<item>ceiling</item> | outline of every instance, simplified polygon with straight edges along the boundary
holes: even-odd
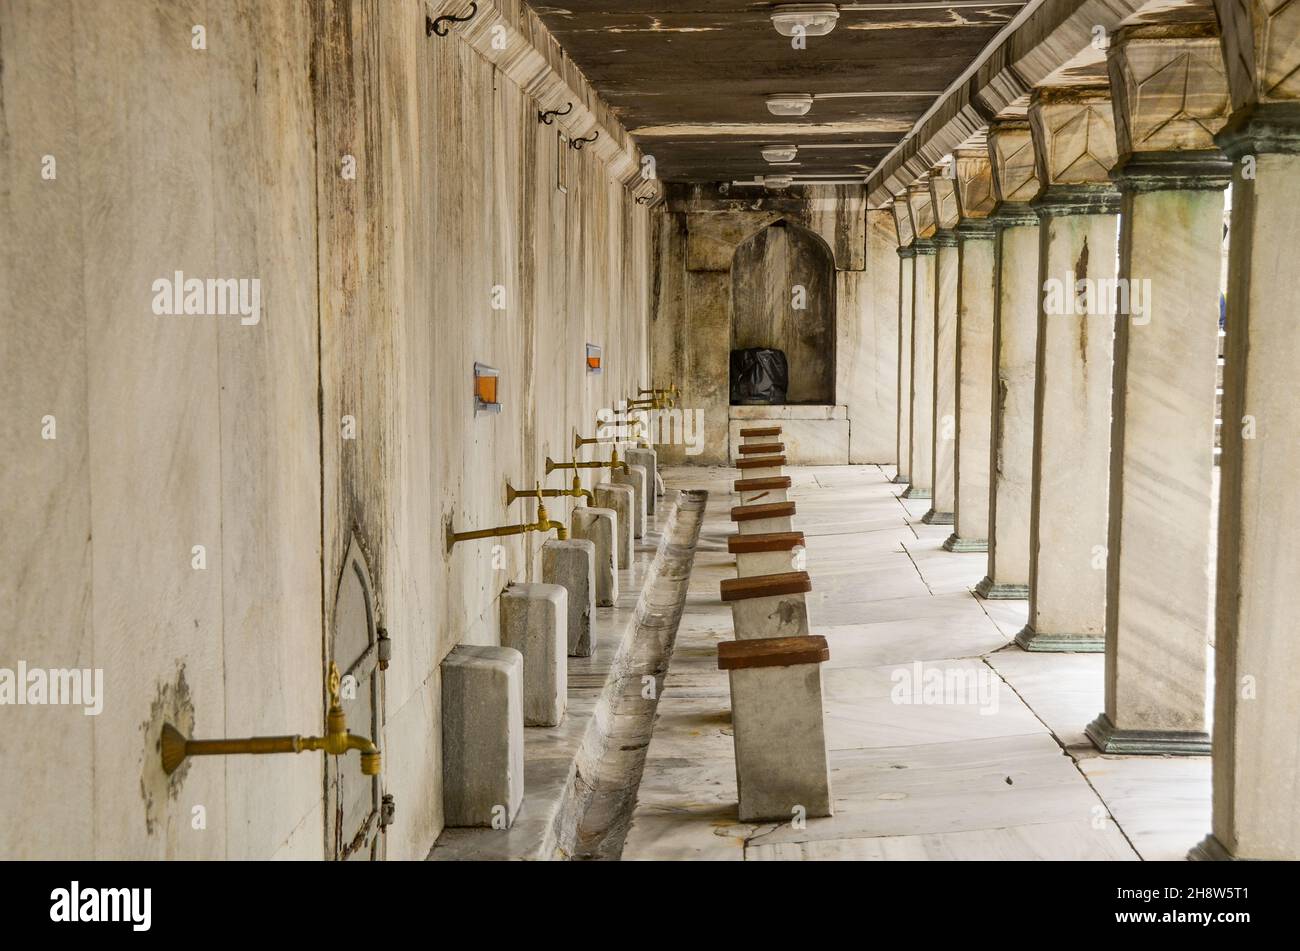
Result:
[[[635,138],[644,153],[654,156],[660,180],[686,182],[747,180],[766,174],[862,179],[1023,6],[1022,0],[998,0],[985,4],[879,0],[870,4],[841,4],[838,25],[828,36],[806,37],[806,49],[792,49],[791,39],[777,33],[769,18],[773,3],[736,0],[535,0],[533,9]],[[770,93],[810,93],[815,97],[811,111],[804,117],[784,118],[769,114],[764,99]],[[762,159],[758,148],[770,144],[799,144],[796,165],[771,166]]]

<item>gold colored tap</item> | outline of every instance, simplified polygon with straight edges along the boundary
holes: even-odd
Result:
[[[170,723],[164,724],[160,741],[162,766],[169,776],[190,756],[295,753],[318,750],[334,756],[341,756],[352,750],[360,750],[362,774],[369,776],[379,775],[382,768],[382,753],[370,739],[351,734],[348,730],[340,696],[341,678],[336,664],[331,662],[329,678],[330,704],[326,720],[325,736],[267,736],[237,739],[196,740],[187,738]]]
[[[552,498],[561,497],[583,498],[589,506],[594,506],[594,496],[591,491],[582,488],[580,476],[575,472],[571,489],[544,489],[526,490],[522,492],[515,490],[507,481],[506,492],[507,507],[520,497],[548,497]]]
[[[607,468],[611,470],[618,469],[630,474],[630,468],[626,462],[619,460],[617,444],[613,444],[611,450],[611,459],[607,462],[601,462],[597,461],[583,462],[556,463],[548,456],[545,461],[545,470],[547,474],[557,469],[602,469]]]
[[[540,484],[534,493],[538,499],[537,518],[535,522],[516,524],[463,532],[455,532],[450,518],[446,524],[446,550],[450,552],[456,543],[463,541],[493,537],[502,537],[555,530],[557,540],[568,540],[568,530],[564,524],[550,519],[542,499]]]

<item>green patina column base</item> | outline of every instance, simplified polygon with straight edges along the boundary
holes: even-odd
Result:
[[[995,583],[991,578],[987,576],[976,585],[974,590],[977,595],[987,600],[1026,600],[1029,596],[1029,588],[1027,584]]]
[[[1187,855],[1188,861],[1243,861],[1228,850],[1217,838],[1214,834],[1210,833],[1199,843],[1190,849]]]
[[[937,512],[932,507],[922,518],[922,522],[927,524],[944,525],[950,525],[954,524],[954,514],[951,512]]]
[[[1059,652],[1104,653],[1105,649],[1104,634],[1070,634],[1039,632],[1035,631],[1032,626],[1027,624],[1016,636],[1015,643],[1024,650],[1035,652]]]
[[[954,552],[987,552],[987,539],[968,539],[960,537],[956,532],[943,543],[942,548],[947,551]]]
[[[1208,733],[1201,731],[1127,730],[1117,729],[1107,714],[1102,713],[1086,727],[1085,733],[1101,753],[1119,755],[1211,755],[1211,740]]]
[[[930,489],[918,488],[914,486],[910,486],[900,497],[911,500],[927,500],[931,499],[931,493]]]

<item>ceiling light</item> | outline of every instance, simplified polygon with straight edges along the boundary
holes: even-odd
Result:
[[[771,164],[792,162],[795,158],[798,150],[797,146],[791,145],[772,145],[762,148],[761,153],[765,161]]]
[[[804,116],[810,111],[813,101],[813,95],[805,93],[787,93],[785,94],[775,94],[768,97],[766,102],[769,113],[779,116]]]
[[[763,177],[763,182],[764,186],[770,189],[783,189],[789,187],[793,182],[793,176],[787,175],[769,175]]]
[[[837,6],[832,3],[798,3],[796,4],[780,4],[774,7],[770,15],[773,24],[778,33],[788,38],[797,35],[810,36],[822,36],[830,33],[835,27],[839,14]]]

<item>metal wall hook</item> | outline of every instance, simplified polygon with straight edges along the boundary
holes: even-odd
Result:
[[[573,103],[569,102],[564,110],[553,110],[543,111],[539,110],[538,116],[539,122],[549,125],[553,124],[555,117],[560,117],[568,115],[573,111]]]
[[[636,199],[636,203],[639,205],[648,205],[653,201],[655,196],[638,196]]]
[[[450,15],[443,15],[433,20],[426,15],[426,36],[433,35],[444,37],[448,34],[449,27],[443,24],[466,22],[472,19],[478,12],[477,3],[472,0],[468,13],[462,16]]]
[[[583,138],[575,138],[570,141],[570,147],[576,150],[581,150],[585,144],[591,143],[596,141],[599,135],[599,131],[595,131],[591,136]]]

